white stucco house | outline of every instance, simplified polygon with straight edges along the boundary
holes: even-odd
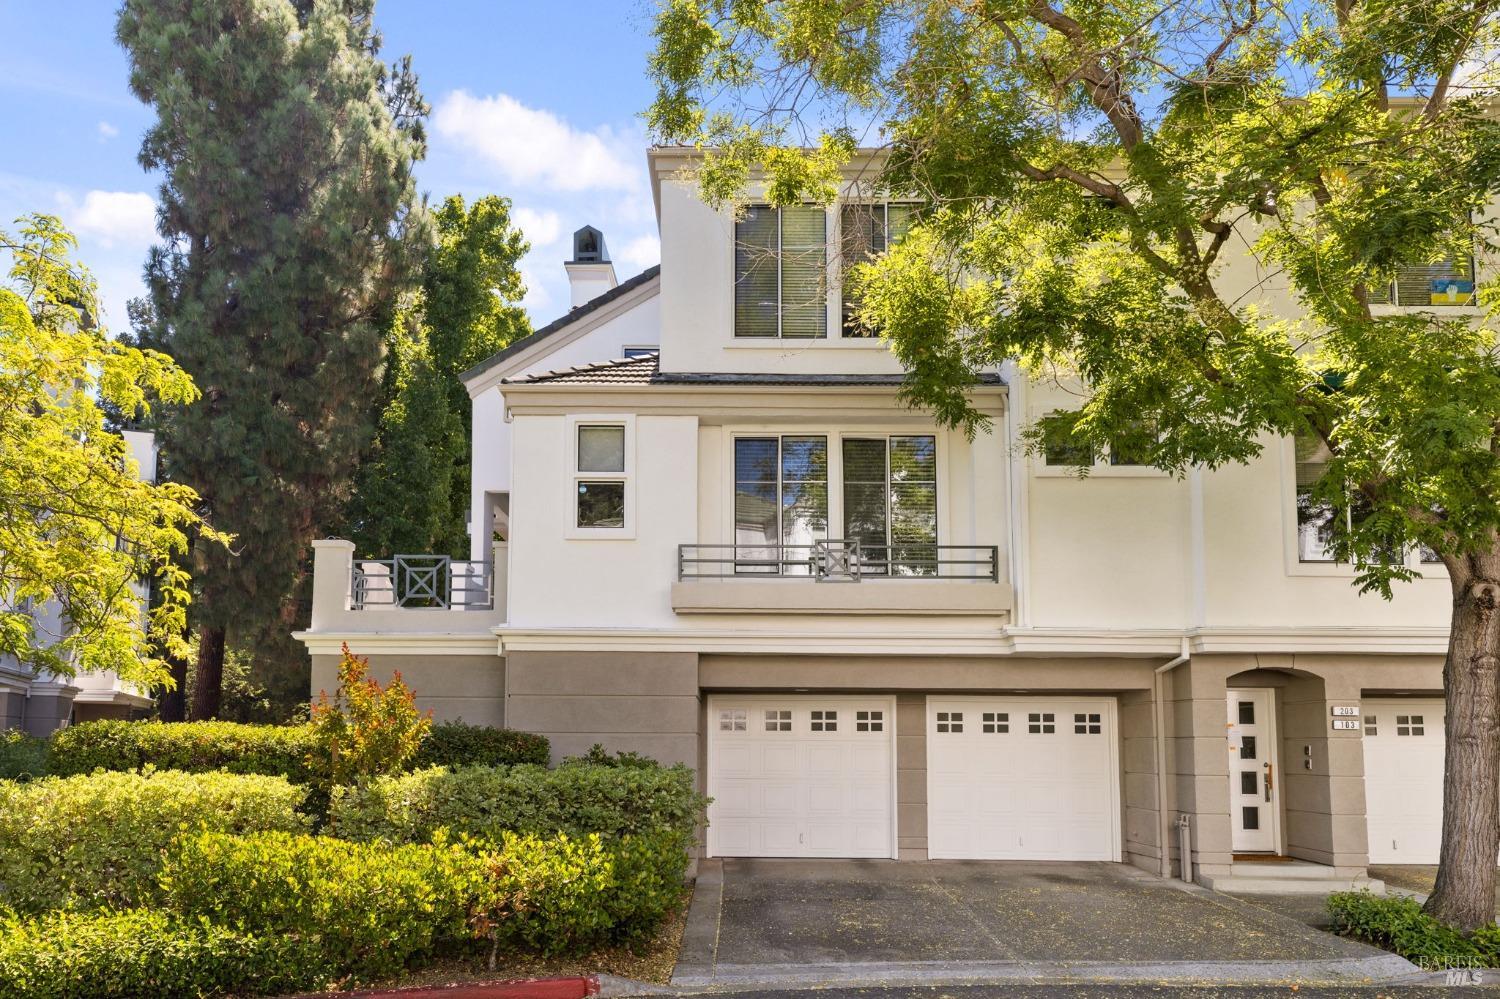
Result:
[[[127,718],[147,710],[153,702],[148,690],[124,681],[112,672],[83,672],[71,678],[33,672],[8,654],[0,654],[0,731],[13,728],[22,729],[36,735],[45,735],[71,723],[108,718]],[[158,455],[153,432],[127,430],[123,434],[129,455],[145,480],[156,482]],[[33,608],[37,635],[45,642],[48,636],[61,636],[67,627],[55,603]],[[136,585],[143,612],[149,595],[144,584]]]
[[[1021,429],[1068,398],[1061,389],[997,368],[971,388],[993,429],[971,440],[896,402],[902,371],[884,344],[846,321],[838,274],[844,258],[899,239],[910,205],[871,198],[850,178],[846,201],[825,207],[712,209],[684,178],[693,151],[662,147],[648,153],[663,253],[660,265],[618,283],[601,234],[586,227],[575,236],[573,310],[464,375],[473,406],[472,563],[388,558],[334,539],[318,542],[311,628],[298,634],[313,656],[313,690],[330,686],[340,643],[371,657],[376,673],[399,668],[437,715],[543,732],[562,756],[599,742],[691,766],[712,799],[706,856],[1105,860],[1178,871],[1178,820],[1191,831],[1191,877],[1250,888],[1281,876],[1364,884],[1369,863],[1435,861],[1444,745],[1441,677],[1450,595],[1440,564],[1388,602],[1359,595],[1319,542],[1322,511],[1299,499],[1319,456],[1273,438],[1253,463],[1174,478],[1119,455],[1027,454],[1018,444]],[[1386,308],[1468,308],[1472,261],[1446,273],[1402,278]],[[1249,286],[1265,277],[1244,257],[1229,260],[1222,280]],[[1284,287],[1259,289],[1266,308],[1291,309]]]

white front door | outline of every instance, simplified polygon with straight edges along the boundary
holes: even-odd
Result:
[[[1248,853],[1279,853],[1279,805],[1280,775],[1277,769],[1276,738],[1274,712],[1274,691],[1270,689],[1243,689],[1227,691],[1228,724],[1229,788],[1233,851]]]
[[[708,793],[710,797],[707,851],[710,857],[783,857],[894,858],[894,701],[887,697],[794,695],[710,696],[708,704]]]
[[[1114,701],[1108,698],[970,696],[929,698],[927,729],[928,793],[928,854],[933,859],[1022,859],[1119,861],[1121,851]]]
[[[1437,864],[1441,840],[1445,739],[1445,705],[1441,699],[1371,699],[1362,703],[1366,801],[1370,863]]]

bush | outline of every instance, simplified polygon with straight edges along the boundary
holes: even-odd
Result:
[[[368,777],[400,772],[405,769],[432,728],[430,713],[417,710],[414,695],[397,670],[385,688],[368,676],[368,659],[354,655],[345,643],[338,669],[339,684],[332,698],[322,691],[312,709],[315,769],[325,786],[347,785]]]
[[[1500,933],[1493,924],[1482,928],[1471,937],[1427,914],[1416,900],[1405,896],[1376,896],[1366,891],[1334,893],[1328,897],[1327,904],[1338,933],[1360,939],[1400,955],[1429,970],[1453,966],[1466,966],[1477,960],[1487,967],[1494,967],[1500,958]]]
[[[412,762],[414,768],[441,766],[453,767],[466,765],[503,766],[522,764],[548,765],[551,747],[545,736],[509,729],[467,724],[458,721],[434,724]]]
[[[159,912],[135,910],[86,914],[57,912],[32,922],[0,917],[0,999],[77,999],[82,996],[109,999],[144,996],[189,999],[226,992],[272,994],[323,988],[330,980],[318,955],[298,951],[296,942],[256,937]]]
[[[602,744],[594,743],[584,755],[576,757],[568,757],[563,760],[563,765],[583,765],[634,768],[655,768],[660,766],[659,762],[648,756],[636,752],[620,750],[612,754],[605,750]]]
[[[294,783],[306,783],[312,778],[308,760],[314,746],[312,730],[306,726],[253,725],[218,721],[175,723],[106,720],[85,723],[64,728],[53,735],[50,750],[52,772],[64,775],[89,773],[95,770],[130,771],[149,765],[162,769],[197,773],[218,770],[234,773],[285,777]]]
[[[364,980],[394,975],[416,957],[430,955],[438,944],[469,938],[469,917],[481,899],[486,879],[486,864],[471,851],[445,844],[390,846],[351,843],[333,838],[273,832],[240,837],[214,833],[183,839],[163,869],[160,881],[166,903],[178,912],[259,936],[296,939],[322,954],[329,965]]]
[[[154,895],[156,876],[168,847],[182,832],[199,830],[242,833],[269,830],[297,831],[305,827],[306,819],[297,813],[305,792],[279,777],[220,774],[186,774],[177,772],[99,773],[65,778],[51,777],[25,784],[0,782],[0,902],[22,913],[57,908],[92,908],[102,905],[128,906],[144,903]]]
[[[707,801],[696,792],[693,773],[685,767],[603,767],[575,764],[549,771],[537,766],[438,768],[379,778],[356,787],[335,788],[328,819],[339,836],[355,840],[385,840],[391,842],[425,842],[444,827],[455,835],[498,841],[506,832],[584,836],[594,832],[606,837],[663,832],[693,833]]]
[[[17,780],[29,780],[44,776],[48,774],[47,743],[45,739],[30,735],[20,730],[0,730],[0,779]]]

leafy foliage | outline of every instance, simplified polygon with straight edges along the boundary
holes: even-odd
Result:
[[[1400,955],[1429,970],[1451,967],[1473,967],[1477,961],[1481,967],[1495,967],[1500,960],[1500,930],[1493,922],[1467,936],[1425,912],[1416,900],[1403,896],[1375,896],[1367,891],[1334,893],[1327,898],[1327,905],[1338,933],[1360,939]]]
[[[339,685],[331,700],[324,690],[313,708],[311,725],[315,747],[312,762],[332,785],[345,785],[360,779],[402,771],[417,752],[432,726],[430,711],[424,714],[416,708],[414,695],[397,672],[385,688],[368,675],[368,659],[352,654],[344,644],[338,669]]]
[[[196,772],[222,770],[234,773],[284,777],[294,784],[313,782],[316,774],[309,759],[317,745],[311,726],[252,725],[215,721],[165,724],[151,721],[100,720],[73,725],[57,731],[50,738],[51,771],[59,775],[86,774],[96,770],[129,771],[149,766],[161,770]]]
[[[356,787],[335,788],[330,809],[330,823],[339,836],[359,841],[426,842],[442,828],[461,836],[498,840],[507,832],[583,836],[594,833],[609,837],[669,830],[692,834],[708,802],[696,791],[693,773],[683,766],[653,768],[570,765],[550,771],[536,766],[435,768],[376,779]]]
[[[550,758],[550,745],[546,736],[510,729],[468,724],[457,721],[435,723],[411,762],[413,768],[474,765],[492,767],[526,764],[546,765]]]
[[[0,231],[0,249],[12,258],[7,281],[0,289],[0,650],[29,668],[71,677],[81,670],[112,670],[126,679],[156,684],[167,674],[163,654],[186,651],[181,636],[191,596],[186,572],[177,564],[191,531],[200,533],[206,551],[224,538],[206,527],[196,511],[198,496],[185,485],[142,482],[122,438],[106,429],[110,412],[132,419],[151,414],[153,405],[185,406],[199,397],[190,376],[164,353],[135,349],[111,339],[97,325],[98,307],[93,279],[70,259],[77,242],[54,216],[34,215],[21,220],[18,237]],[[157,597],[144,620],[134,582],[151,580]]]
[[[18,729],[0,730],[0,780],[16,780],[25,781],[45,776],[49,773],[48,750],[48,739],[30,735]]]
[[[19,912],[34,913],[58,908],[90,909],[104,905],[127,906],[147,903],[154,897],[156,876],[168,848],[179,835],[196,830],[243,833],[267,830],[299,831],[307,820],[297,812],[305,793],[281,778],[247,775],[162,773],[100,773],[69,777],[50,777],[28,783],[0,782],[0,902]]]

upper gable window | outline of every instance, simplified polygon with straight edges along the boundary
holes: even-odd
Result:
[[[575,487],[577,492],[576,527],[581,528],[617,529],[625,527],[626,501],[625,427],[621,425],[578,425],[577,436]]]
[[[842,335],[846,337],[869,337],[875,335],[875,331],[860,323],[856,314],[859,307],[859,294],[849,276],[854,266],[877,258],[903,238],[914,222],[919,205],[915,203],[876,203],[846,202],[840,209],[840,254],[842,282]]]
[[[735,223],[734,304],[734,336],[742,338],[825,338],[828,332],[826,285],[827,261],[827,214],[821,206],[801,205],[782,208],[752,204]]]

